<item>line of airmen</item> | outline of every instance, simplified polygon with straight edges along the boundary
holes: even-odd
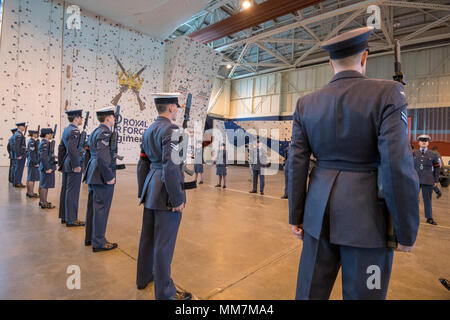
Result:
[[[55,131],[51,128],[42,128],[39,133],[42,140],[38,140],[39,131],[29,130],[30,138],[26,147],[25,140],[26,122],[16,123],[17,129],[11,130],[13,134],[9,140],[7,148],[10,156],[9,182],[16,188],[22,188],[26,187],[21,183],[26,158],[28,168],[26,197],[40,199],[39,206],[43,209],[52,209],[56,206],[47,201],[48,189],[55,188],[55,174],[57,163],[62,174],[62,180],[59,211],[60,222],[68,227],[77,227],[86,226],[85,246],[92,246],[94,252],[106,251],[116,248],[118,244],[108,242],[105,237],[107,222],[115,185],[115,162],[112,158],[110,152],[109,141],[114,123],[115,116],[114,107],[97,110],[97,117],[100,124],[91,134],[85,148],[79,150],[81,135],[78,127],[83,121],[82,110],[66,111],[70,124],[64,129],[58,151],[58,160],[55,154],[54,139]],[[87,223],[78,220],[78,205],[83,171],[84,173],[84,181],[88,184],[89,196],[87,211]],[[34,192],[34,183],[39,180],[39,195]]]
[[[11,158],[9,180],[17,188],[24,188],[21,184],[24,160],[28,158],[28,172],[27,183],[40,182],[39,188],[40,206],[44,209],[56,208],[47,199],[48,189],[55,187],[55,174],[57,163],[62,174],[59,213],[60,222],[68,227],[85,227],[85,246],[92,246],[93,252],[108,251],[117,248],[118,244],[107,241],[105,236],[107,223],[113,197],[116,180],[116,164],[111,152],[111,138],[115,120],[115,107],[100,109],[96,113],[99,125],[89,136],[86,147],[80,150],[81,134],[79,127],[83,120],[82,110],[66,111],[70,124],[64,129],[56,158],[53,141],[54,131],[50,128],[43,128],[40,133],[42,140],[37,140],[38,131],[31,131],[27,149],[25,145],[25,123],[18,123],[8,144],[8,151]],[[177,110],[179,106],[177,96],[163,94],[154,99],[160,115],[146,131],[143,137],[143,149],[139,166],[140,171],[143,167],[144,177],[138,179],[140,203],[144,205],[144,210],[137,271],[137,289],[144,289],[148,283],[155,281],[155,299],[186,300],[193,298],[190,293],[176,289],[170,275],[171,263],[182,212],[186,199],[182,166],[172,161],[171,152],[179,149],[179,140],[172,138],[172,133],[178,131],[178,127],[172,123],[176,118]],[[88,200],[86,212],[86,223],[78,219],[78,204],[82,180],[88,185]],[[33,188],[28,188],[27,197],[36,198]]]

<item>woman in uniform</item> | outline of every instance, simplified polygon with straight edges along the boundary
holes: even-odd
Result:
[[[34,188],[35,182],[40,180],[39,167],[39,159],[38,148],[39,144],[38,135],[38,131],[29,130],[29,134],[30,138],[27,145],[27,191],[26,196],[30,198],[39,198],[38,194],[34,193]]]

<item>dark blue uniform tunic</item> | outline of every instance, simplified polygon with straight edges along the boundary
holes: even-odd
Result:
[[[78,206],[81,184],[82,172],[74,172],[73,169],[78,167],[82,167],[82,159],[79,153],[78,148],[80,137],[80,132],[76,125],[71,124],[64,129],[62,136],[62,140],[65,146],[66,154],[63,160],[62,169],[66,176],[64,180],[65,184],[65,219],[66,223],[75,221],[78,217]]]
[[[17,130],[13,137],[13,146],[14,160],[15,158],[14,165],[14,185],[22,184],[22,179],[24,168],[26,161],[26,141],[25,137],[21,131]],[[18,158],[21,157],[21,159]]]
[[[415,170],[417,171],[419,177],[420,187],[422,190],[422,194],[424,205],[425,217],[428,219],[432,219],[432,202],[433,184],[439,182],[440,166],[440,160],[438,155],[432,151],[426,149],[422,150],[415,150],[413,153]]]
[[[27,175],[27,181],[35,182],[40,180],[39,165],[39,150],[38,152],[39,142],[32,138],[28,140],[27,151],[27,166],[28,170]]]
[[[141,161],[138,170],[138,181],[140,193],[140,204],[144,204],[144,209],[137,268],[137,286],[144,286],[154,279],[156,299],[168,299],[177,292],[171,277],[171,266],[178,230],[182,216],[182,212],[171,212],[172,208],[177,207],[186,202],[186,195],[183,187],[184,179],[181,164],[174,162],[179,150],[179,142],[178,135],[173,135],[179,128],[167,118],[159,116],[143,135],[142,149],[147,157],[146,161]],[[146,179],[142,181],[142,172],[147,172]],[[144,164],[151,168],[143,168]]]
[[[92,207],[93,211],[92,224],[92,230],[86,231],[92,233],[92,248],[102,248],[107,242],[105,236],[107,223],[110,209],[114,192],[114,184],[106,184],[114,178],[115,178],[116,170],[115,164],[111,156],[110,141],[112,132],[106,125],[100,124],[92,133],[88,140],[88,144],[90,151],[91,157],[87,165],[85,179],[90,188],[93,192]]]
[[[227,174],[227,157],[226,150],[219,150],[217,157],[216,164],[216,175],[221,176],[226,176]]]
[[[14,135],[13,135],[9,138],[8,143],[8,145],[7,146],[10,160],[9,177],[9,181],[10,183],[14,183],[15,164],[14,153]]]
[[[50,140],[42,139],[39,145],[39,157],[40,163],[39,167],[40,175],[40,188],[47,188],[47,189],[55,187],[55,175],[56,165],[54,160],[54,156],[50,147]],[[51,173],[47,173],[47,171],[51,169]]]

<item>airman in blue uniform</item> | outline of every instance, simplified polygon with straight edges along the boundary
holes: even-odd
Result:
[[[9,172],[9,181],[12,185],[14,182],[14,173],[15,169],[14,152],[14,147],[13,149],[14,142],[14,138],[13,140],[14,135],[17,130],[17,128],[14,128],[10,130],[12,134],[8,141],[7,148],[8,153],[10,161]]]
[[[253,189],[248,193],[257,193],[258,176],[260,179],[260,194],[264,196],[265,179],[264,168],[267,164],[267,154],[266,150],[262,146],[261,141],[257,138],[256,146],[250,149],[250,162],[252,169],[253,173],[252,171]]]
[[[441,166],[439,155],[428,149],[429,141],[432,139],[427,135],[421,135],[418,137],[420,149],[413,152],[415,170],[417,171],[419,178],[424,205],[425,216],[428,224],[437,225],[432,216],[432,198],[433,188],[436,187],[439,181],[440,169],[440,164]]]
[[[41,138],[43,138],[40,142],[38,149],[39,155],[40,166],[39,164],[40,177],[39,194],[40,200],[39,204],[42,209],[51,209],[56,207],[52,203],[47,201],[48,189],[55,187],[55,175],[56,165],[54,155],[52,152],[51,144],[51,140],[54,134],[53,129],[49,128],[42,128],[41,131]]]
[[[86,168],[86,172],[85,179],[89,187],[93,192],[92,207],[92,230],[85,231],[92,234],[91,243],[86,238],[85,245],[92,245],[93,252],[107,251],[112,250],[118,247],[117,243],[112,243],[106,240],[105,236],[108,218],[114,192],[114,188],[116,180],[116,168],[113,160],[111,156],[111,150],[110,141],[115,119],[114,114],[114,107],[107,107],[96,112],[100,125],[93,131],[89,137],[88,144],[91,154],[91,158]]]
[[[38,131],[28,130],[30,138],[27,145],[27,191],[26,196],[30,198],[39,198],[39,195],[34,192],[34,186],[35,182],[40,180],[39,165],[39,154],[38,150],[39,144],[38,135]]]
[[[88,198],[86,211],[85,234],[85,246],[90,246],[92,242],[92,236],[93,214],[93,188],[88,186]],[[91,158],[90,149],[88,145],[86,145],[85,150],[83,163],[85,163],[86,164],[84,170],[84,176],[83,181],[86,182],[86,171],[87,165],[89,162]]]
[[[136,283],[138,289],[144,289],[150,282],[154,280],[155,296],[156,300],[188,300],[192,298],[190,293],[177,290],[171,277],[171,264],[178,231],[186,201],[184,186],[184,175],[182,171],[182,163],[179,156],[180,145],[179,140],[180,134],[178,126],[171,122],[176,120],[179,106],[177,95],[165,94],[155,95],[155,103],[159,115],[149,128],[145,132],[143,136],[141,158],[144,153],[147,159],[141,159],[138,169],[138,181],[140,193],[140,204],[144,204],[144,209],[137,268],[137,278]],[[144,180],[142,176],[146,172],[148,172]]]
[[[64,144],[66,152],[62,165],[62,171],[66,174],[65,189],[65,214],[64,219],[67,227],[76,227],[86,225],[83,221],[78,220],[78,207],[82,175],[82,157],[78,149],[81,134],[78,128],[82,123],[82,110],[72,110],[70,111],[66,111],[70,124],[64,129],[62,136],[62,140]]]
[[[14,187],[19,188],[25,188],[25,185],[22,184],[22,178],[25,164],[26,160],[26,139],[24,135],[26,123],[22,122],[23,123],[17,123],[16,125],[18,129],[13,137],[13,144],[14,166]]]
[[[328,299],[340,268],[342,268],[343,299],[385,299],[389,283],[393,258],[393,249],[388,247],[389,223],[391,217],[398,243],[398,251],[408,252],[413,249],[419,226],[419,211],[418,204],[419,180],[415,170],[408,138],[407,104],[402,83],[392,81],[365,78],[368,38],[374,30],[370,26],[347,32],[323,43],[322,47],[330,53],[330,63],[335,73],[329,84],[316,92],[303,96],[298,100],[293,119],[293,129],[288,163],[289,177],[288,189],[290,222],[294,234],[304,242],[299,266],[296,299]],[[308,172],[311,153],[318,160],[311,172],[307,189]]]
[[[65,218],[65,214],[66,208],[65,210],[66,196],[67,175],[68,174],[64,172],[63,168],[64,164],[64,160],[67,152],[63,139],[61,139],[59,144],[58,147],[58,171],[62,172],[61,187],[60,191],[59,208],[59,214],[58,216],[61,221],[61,225],[66,223]]]
[[[227,166],[227,157],[226,144],[224,143],[219,147],[219,151],[217,152],[216,163],[216,175],[219,176],[219,183],[214,187],[218,187],[218,188],[222,187],[222,178],[223,180],[223,187],[225,190],[226,186]]]

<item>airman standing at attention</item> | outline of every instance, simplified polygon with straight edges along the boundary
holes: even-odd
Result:
[[[86,180],[93,193],[93,205],[92,230],[86,230],[86,233],[92,233],[91,244],[87,238],[84,245],[92,245],[93,252],[107,251],[112,250],[118,247],[117,243],[112,243],[106,240],[105,236],[107,223],[113,197],[116,178],[116,169],[111,154],[111,150],[110,141],[115,119],[115,112],[114,107],[109,107],[97,111],[96,114],[100,124],[89,136],[88,144],[91,154],[91,158],[86,169]]]
[[[373,31],[372,26],[346,32],[322,44],[322,48],[329,52],[335,75],[326,86],[299,99],[293,117],[293,129],[288,163],[289,177],[288,191],[290,219],[293,233],[304,242],[299,266],[296,299],[328,299],[340,268],[342,272],[343,299],[385,299],[387,292],[392,268],[394,243],[388,242],[390,220],[397,238],[399,251],[410,252],[414,247],[419,225],[419,211],[418,204],[419,180],[415,171],[408,138],[407,103],[402,83],[394,81],[365,78],[368,40]],[[309,176],[309,187],[307,184],[311,153],[318,161]],[[375,267],[377,271],[377,285],[372,285],[369,278]]]
[[[15,162],[14,179],[14,187],[19,188],[25,188],[25,185],[22,184],[22,178],[25,164],[26,160],[26,139],[24,135],[25,129],[25,122],[20,122],[22,123],[17,123],[17,130],[13,137],[13,150]]]
[[[14,173],[15,169],[14,150],[13,146],[14,144],[14,134],[16,133],[17,129],[18,128],[14,128],[10,130],[12,134],[8,141],[7,148],[8,153],[10,161],[9,174],[9,181],[12,185],[14,182]]]
[[[189,292],[177,290],[171,277],[171,265],[178,231],[186,201],[186,196],[184,188],[184,175],[182,169],[182,162],[176,164],[174,157],[178,157],[180,148],[178,131],[179,127],[171,122],[176,120],[179,106],[177,95],[167,94],[155,95],[155,103],[159,115],[149,128],[145,132],[143,136],[140,166],[138,170],[138,180],[140,193],[140,204],[144,204],[144,208],[137,268],[137,288],[142,290],[153,280],[156,300],[190,300],[192,296]],[[141,178],[144,172],[148,172],[145,180]]]
[[[35,182],[40,180],[39,165],[39,155],[38,146],[39,148],[38,131],[29,130],[29,134],[30,138],[27,145],[27,191],[26,196],[30,198],[39,198],[39,195],[34,192],[34,188]]]
[[[66,175],[66,183],[65,188],[66,192],[65,199],[65,214],[64,219],[67,227],[76,227],[86,225],[83,221],[78,220],[78,205],[81,185],[82,173],[82,157],[78,149],[81,134],[78,128],[82,123],[82,110],[72,110],[70,111],[66,111],[70,124],[64,129],[62,136],[62,140],[65,146],[66,154],[63,160],[63,171]]]
[[[47,201],[48,189],[55,187],[55,174],[56,166],[54,158],[54,154],[52,152],[51,144],[50,140],[53,139],[54,134],[53,129],[49,128],[44,128],[40,130],[42,139],[39,145],[39,154],[40,166],[39,164],[40,177],[39,194],[40,200],[39,204],[42,209],[51,209],[56,207],[52,203]]]
[[[432,139],[427,135],[421,135],[418,137],[420,149],[413,152],[415,168],[418,174],[420,183],[420,187],[422,190],[422,196],[424,203],[424,207],[426,222],[433,225],[438,225],[433,219],[432,212],[432,198],[433,188],[438,186],[440,171],[440,159],[438,155],[432,151],[428,150],[429,142]]]

